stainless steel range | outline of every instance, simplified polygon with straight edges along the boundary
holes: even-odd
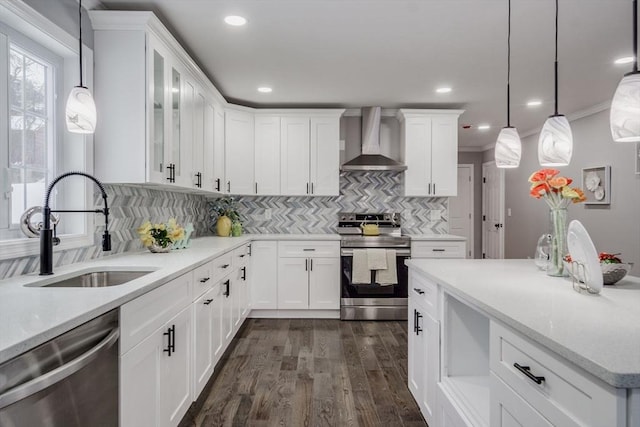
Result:
[[[399,320],[407,319],[408,283],[408,270],[404,263],[406,259],[410,259],[410,237],[402,235],[400,213],[339,213],[338,232],[341,236],[341,320]],[[354,251],[364,250],[374,248],[390,250],[395,252],[396,283],[388,284],[379,284],[375,271],[371,271],[368,283],[353,280],[354,268]]]

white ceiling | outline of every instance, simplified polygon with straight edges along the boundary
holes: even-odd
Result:
[[[481,147],[493,143],[500,128],[506,124],[506,56],[507,0],[101,0],[108,9],[153,10],[174,33],[228,100],[249,106],[326,106],[355,107],[359,106],[461,108],[465,110],[460,125],[490,123],[490,131],[460,130],[460,146]],[[631,70],[631,65],[613,65],[613,59],[631,54],[631,0],[560,0],[559,61],[560,112],[569,115],[609,101],[622,75]],[[547,116],[553,113],[553,47],[555,2],[551,0],[512,0],[512,124],[523,134],[539,129]],[[249,22],[245,27],[230,27],[222,21],[229,14],[243,15]],[[450,85],[454,91],[445,95],[435,94],[434,89],[441,85]],[[530,98],[540,98],[545,103],[536,109],[525,107]],[[273,86],[272,94],[260,94],[255,89],[261,85]]]

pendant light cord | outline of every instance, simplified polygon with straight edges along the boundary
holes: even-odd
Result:
[[[554,68],[555,84],[554,82],[555,88],[555,110],[554,115],[557,116],[558,114],[558,0],[556,0],[555,27],[555,57]]]
[[[510,60],[511,54],[510,56],[510,51],[511,43],[510,45],[511,29],[511,0],[508,0],[508,56],[507,79],[507,127],[511,127],[510,122]]]
[[[79,20],[79,53],[80,83],[80,87],[84,87],[83,82],[83,71],[82,38],[82,0],[78,0],[79,6],[78,10]]]
[[[637,7],[637,0],[633,0],[633,53],[636,59],[634,62],[633,73],[638,73],[638,47],[637,43],[638,37],[638,33],[637,26],[638,28]]]

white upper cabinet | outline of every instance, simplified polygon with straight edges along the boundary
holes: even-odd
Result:
[[[255,194],[262,195],[280,195],[280,162],[281,120],[279,116],[267,115],[269,116],[255,115],[255,184],[254,188]]]
[[[323,111],[309,111],[309,115],[284,116],[281,120],[281,191],[283,195],[316,195],[335,196],[339,195],[339,120],[344,110],[327,110]]]
[[[413,110],[401,109],[398,113],[398,117],[402,124],[401,131],[401,138],[403,161],[407,166],[404,177],[405,183],[405,196],[421,196],[442,197],[455,196],[457,192],[457,151],[458,147],[457,134],[458,118],[462,112],[461,110]]]
[[[227,109],[225,113],[225,160],[226,192],[234,194],[249,195],[255,194],[254,166],[254,117],[252,113],[231,109]]]
[[[95,173],[105,182],[142,184],[146,183],[193,188],[198,181],[196,173],[203,174],[205,163],[204,139],[206,122],[203,110],[206,104],[222,98],[215,88],[159,20],[151,12],[98,10],[90,12],[94,33],[94,57],[95,65],[94,80],[97,108],[100,118],[95,137]]]
[[[226,193],[225,168],[225,115],[224,108],[216,103],[213,107],[213,167],[212,190],[217,192]]]

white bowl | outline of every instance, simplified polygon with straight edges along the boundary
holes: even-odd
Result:
[[[603,281],[604,285],[612,285],[614,284],[626,276],[633,266],[633,263],[600,263],[603,274]],[[584,282],[584,278],[578,269],[574,272],[572,270],[572,265],[566,261],[563,260],[564,267],[569,276],[581,282]]]

